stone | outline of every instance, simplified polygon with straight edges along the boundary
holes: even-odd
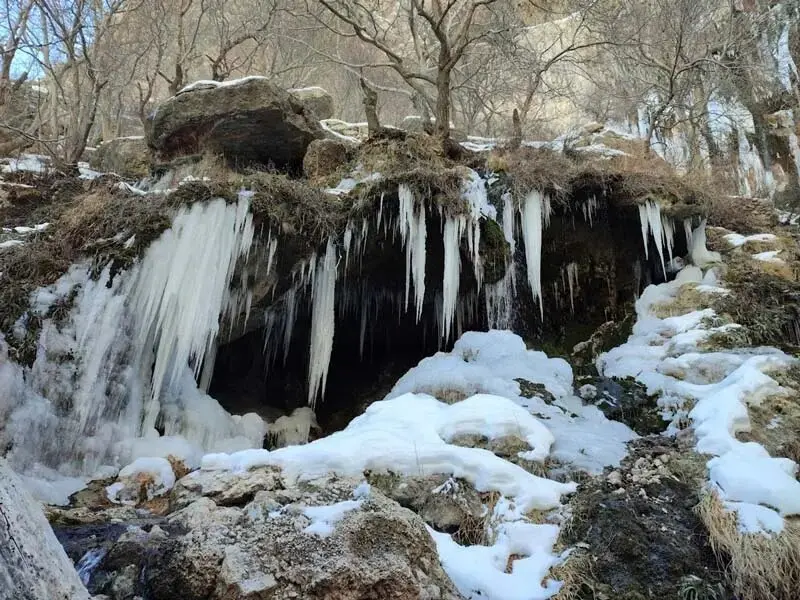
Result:
[[[312,87],[289,89],[288,93],[314,113],[319,120],[329,119],[333,117],[335,110],[334,101],[332,95],[323,88],[316,86]]]
[[[141,179],[148,176],[150,172],[150,154],[144,137],[126,137],[105,141],[100,144],[90,158],[90,166],[97,171],[114,173],[124,178]]]
[[[262,165],[274,167],[294,173],[300,173],[307,146],[314,140],[324,137],[316,116],[296,98],[263,78],[247,78],[242,80],[213,85],[191,86],[158,106],[146,123],[145,130],[147,143],[157,161],[166,162],[178,157],[206,153],[223,156],[232,166]]]
[[[310,179],[317,179],[326,177],[333,174],[348,163],[347,147],[344,143],[329,139],[314,140],[309,146],[306,152],[303,163],[303,171],[306,177]]]
[[[0,546],[0,594],[4,598],[19,600],[89,600],[89,594],[81,582],[73,565],[67,556],[46,519],[39,503],[30,496],[5,459],[0,458]]]
[[[622,477],[619,471],[615,470],[610,473],[607,477],[608,483],[613,486],[618,487],[622,485]]]
[[[246,504],[260,491],[265,490],[270,491],[281,487],[280,471],[269,468],[259,468],[241,473],[236,473],[229,471],[195,471],[180,479],[174,487],[171,498],[171,506],[175,509],[185,508],[201,497],[209,498],[218,506],[233,506]]]
[[[280,504],[278,491],[261,490],[245,507],[219,507],[209,498],[201,498],[169,518],[180,532],[166,537],[149,535],[149,541],[158,545],[148,551],[146,564],[141,566],[140,593],[151,600],[181,599],[188,600],[287,600],[291,598],[353,600],[368,598],[426,598],[430,600],[458,600],[460,596],[441,567],[435,545],[420,517],[389,499],[374,487],[355,497],[354,490],[362,483],[356,479],[327,477],[316,481],[297,483],[290,486],[298,500],[289,504]],[[349,509],[326,527],[309,528],[313,521],[304,513],[307,506],[330,506],[347,500]]]

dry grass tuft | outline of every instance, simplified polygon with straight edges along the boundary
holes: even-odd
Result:
[[[746,534],[739,531],[735,514],[725,510],[723,503],[715,492],[707,492],[702,498],[695,510],[708,531],[712,548],[719,559],[728,563],[728,579],[740,600],[796,600],[800,584],[800,520],[796,518],[786,519],[784,529],[779,535]]]
[[[687,283],[680,287],[677,295],[672,300],[655,304],[652,309],[655,315],[661,318],[676,316],[680,316],[693,311],[708,308],[713,304],[715,297],[711,294],[698,291],[696,283]]]
[[[713,182],[699,172],[680,175],[667,163],[653,154],[615,156],[610,159],[577,154],[569,155],[545,148],[522,147],[518,149],[497,149],[487,158],[487,168],[507,174],[518,197],[534,189],[548,193],[557,201],[566,201],[570,195],[580,196],[605,191],[609,201],[621,207],[632,206],[651,200],[658,202],[665,214],[677,219],[707,215],[712,198],[717,194]]]
[[[543,148],[522,147],[514,150],[501,149],[495,151],[489,156],[488,165],[506,173],[509,177],[516,196],[520,198],[532,190],[545,192],[556,198],[565,198],[571,190],[574,167],[574,162],[567,157],[563,153]]]
[[[771,231],[777,224],[777,217],[772,202],[768,200],[735,196],[715,196],[712,201],[708,219],[709,225],[725,228],[743,234],[751,234]]]
[[[445,156],[441,143],[433,137],[423,133],[409,134],[403,136],[380,136],[371,138],[360,145],[356,150],[355,162],[362,165],[363,170],[367,172],[379,172],[387,177],[408,171],[412,171],[422,168],[433,170],[444,170],[456,165]]]
[[[592,570],[592,560],[590,554],[580,549],[576,549],[571,552],[557,565],[550,570],[550,577],[561,582],[562,586],[557,594],[553,596],[553,600],[581,600],[595,595],[591,591],[595,586],[596,578]],[[591,596],[586,595],[588,589]]]

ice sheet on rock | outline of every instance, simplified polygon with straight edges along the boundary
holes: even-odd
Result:
[[[427,528],[436,543],[442,566],[462,595],[469,600],[544,600],[554,595],[561,587],[560,583],[548,578],[549,570],[559,562],[559,558],[553,554],[553,547],[558,537],[558,527],[554,525],[519,522],[503,523],[499,528],[497,538],[492,546],[475,545],[463,546],[456,543],[450,535]],[[506,572],[510,563],[511,571]]]
[[[420,392],[436,395],[437,390],[443,392],[457,392],[466,397],[478,393],[493,394],[516,400],[520,394],[518,379],[543,384],[548,391],[557,397],[571,395],[573,377],[571,368],[567,362],[559,358],[549,358],[545,353],[527,349],[521,337],[509,331],[492,330],[488,332],[466,332],[455,344],[450,354],[441,352],[425,359],[399,379],[387,397],[391,399],[408,392]]]
[[[496,491],[515,500],[522,510],[554,508],[560,504],[560,497],[575,490],[575,485],[561,483],[537,477],[486,450],[449,445],[445,439],[458,433],[474,433],[490,436],[521,432],[534,447],[533,451],[537,456],[545,453],[553,439],[544,427],[512,401],[499,397],[484,395],[453,405],[442,403],[429,396],[418,394],[406,394],[393,399],[373,403],[366,412],[352,421],[346,429],[303,446],[294,446],[269,452],[265,450],[250,450],[232,454],[210,454],[203,458],[203,469],[245,470],[261,465],[278,465],[289,478],[312,479],[330,473],[359,476],[366,470],[385,471],[411,475],[442,473],[469,480],[479,491]]]

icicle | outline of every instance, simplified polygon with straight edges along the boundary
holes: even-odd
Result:
[[[544,313],[541,282],[541,266],[543,221],[549,221],[550,204],[548,198],[537,191],[531,191],[520,206],[522,218],[522,232],[525,245],[525,250],[528,278],[534,299],[539,301],[541,319]]]
[[[345,275],[349,265],[349,261],[350,249],[352,241],[352,222],[348,220],[343,237],[343,244],[345,252]]]
[[[398,187],[399,211],[398,225],[400,229],[401,241],[406,251],[405,309],[408,309],[410,290],[410,280],[414,281],[416,318],[418,323],[421,317],[424,298],[425,286],[426,251],[426,220],[424,203],[420,202],[417,208],[412,191],[404,183]]]
[[[368,312],[366,306],[363,306],[362,308],[360,324],[359,347],[359,352],[360,360],[363,361],[364,345],[366,331],[368,319],[367,320]]]
[[[442,301],[442,341],[445,342],[449,339],[457,304],[460,279],[460,241],[464,231],[466,223],[465,217],[446,217],[443,231],[444,253],[443,292]]]
[[[513,201],[510,192],[505,192],[502,197],[503,201],[503,206],[502,221],[504,236],[509,245],[512,258],[515,252],[514,224]]]
[[[319,395],[324,396],[334,336],[335,314],[335,288],[337,273],[337,260],[336,249],[333,240],[329,238],[325,255],[319,260],[318,271],[315,276],[313,291],[310,342],[308,377],[308,403],[313,409]]]
[[[639,215],[640,219],[642,236],[644,245],[646,259],[649,259],[649,239],[648,241],[649,226],[647,212],[647,206],[644,204],[639,204],[638,207]]]
[[[578,265],[574,261],[568,264],[566,269],[570,296],[571,313],[574,314],[575,310],[574,301],[575,295],[575,291],[578,287]]]
[[[662,219],[659,205],[652,201],[648,200],[646,204],[648,223],[654,239],[661,263],[664,275],[666,278],[666,271],[664,255],[664,236]]]
[[[285,308],[285,322],[283,332],[283,364],[285,365],[287,360],[296,319],[297,300],[296,295],[296,288],[292,288],[286,293],[284,302]]]
[[[671,218],[662,216],[661,218],[662,224],[662,229],[664,237],[664,241],[666,245],[668,254],[668,259],[671,264],[673,257],[674,233],[673,222]]]
[[[683,220],[684,229],[687,245],[687,249],[692,247],[692,218],[687,218]]]
[[[511,329],[513,302],[513,297],[512,268],[508,268],[503,279],[493,284],[485,284],[484,289],[485,303],[487,322],[490,329]]]
[[[379,207],[377,215],[376,230],[379,231],[380,229],[382,218],[383,208],[384,196],[384,192],[381,192],[379,203]]]
[[[141,324],[140,347],[156,346],[152,378],[152,399],[156,404],[149,407],[146,426],[153,427],[157,415],[157,402],[162,392],[176,383],[190,361],[196,377],[219,331],[219,319],[229,300],[230,284],[237,260],[248,255],[254,233],[249,207],[249,196],[241,193],[237,204],[228,204],[221,198],[204,204],[198,203],[180,209],[170,229],[151,245],[144,257],[132,304]]]

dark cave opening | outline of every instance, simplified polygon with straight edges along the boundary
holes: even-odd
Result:
[[[472,265],[465,248],[461,249],[462,271],[460,294],[471,298],[463,307],[454,333],[445,345],[440,343],[435,297],[442,293],[443,249],[441,221],[435,211],[429,211],[425,302],[420,323],[416,322],[412,289],[409,305],[405,310],[405,253],[397,235],[375,236],[361,257],[350,256],[346,273],[341,262],[337,290],[335,330],[325,396],[316,403],[317,419],[324,433],[340,430],[372,402],[383,398],[401,376],[421,360],[441,349],[448,350],[461,331],[489,329],[483,295],[477,297]],[[544,231],[542,252],[543,320],[538,303],[534,302],[527,282],[522,235],[517,236],[515,263],[517,268],[512,327],[531,346],[555,355],[568,356],[574,345],[589,338],[598,327],[608,321],[618,321],[633,313],[633,302],[647,284],[662,282],[673,275],[663,272],[655,242],[649,237],[649,258],[645,259],[639,214],[635,206],[620,207],[603,199],[601,189],[588,187],[565,203],[554,203],[549,225]],[[265,352],[265,326],[222,345],[218,351],[209,393],[234,415],[254,411],[269,421],[307,404],[307,383],[311,314],[310,299],[305,293],[299,302],[291,342],[284,361],[283,350]],[[682,228],[675,226],[673,257],[685,256],[689,250]],[[365,298],[370,298],[366,327],[362,335],[362,306]],[[592,196],[598,199],[595,212],[585,214],[584,207]],[[569,269],[574,273],[572,298],[569,292]]]

